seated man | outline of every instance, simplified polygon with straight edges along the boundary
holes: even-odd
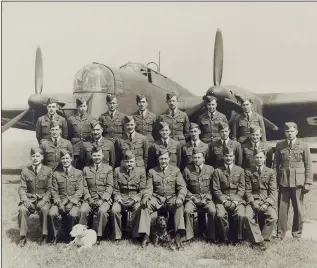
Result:
[[[84,192],[84,202],[80,209],[80,218],[79,223],[87,226],[88,217],[93,215],[95,213],[97,214],[97,218],[98,226],[96,231],[97,233],[97,245],[99,245],[104,233],[108,220],[108,212],[112,203],[111,196],[113,192],[113,171],[112,167],[102,162],[104,157],[102,147],[93,147],[91,152],[92,156],[92,164],[88,167],[87,165],[83,170]]]
[[[277,189],[276,176],[274,170],[265,166],[265,162],[266,158],[264,149],[255,149],[255,166],[252,170],[247,170],[245,174],[246,188],[246,198],[248,204],[246,208],[246,225],[252,244],[262,250],[267,250],[263,240],[269,241],[272,235],[272,233],[277,221],[276,203],[277,193]],[[260,222],[261,230],[259,226],[258,221]]]
[[[207,213],[208,220],[207,227],[207,231],[206,235],[208,240],[211,242],[216,240],[215,229],[215,222],[216,208],[214,203],[212,200],[211,190],[212,188],[212,176],[214,172],[214,167],[204,164],[205,160],[205,154],[206,152],[204,148],[195,147],[193,150],[193,163],[189,164],[185,169],[183,173],[185,181],[187,185],[188,190],[185,202],[185,213],[186,235],[186,240],[191,240],[194,236],[194,212],[199,211],[203,211]]]
[[[39,244],[46,244],[48,235],[48,214],[51,204],[50,205],[51,191],[51,185],[52,169],[41,164],[43,157],[43,152],[38,146],[30,149],[30,156],[32,164],[23,168],[21,174],[21,184],[18,191],[20,199],[18,219],[20,231],[20,240],[19,244],[22,248],[26,243],[26,236],[28,228],[27,223],[29,215],[37,212],[40,216],[40,224],[42,228],[42,238]]]
[[[234,165],[234,149],[229,147],[224,147],[223,151],[224,159],[224,165],[215,170],[213,178],[213,189],[216,199],[216,209],[217,213],[216,218],[216,223],[219,229],[219,234],[223,242],[228,243],[230,239],[234,243],[238,243],[243,237],[243,229],[245,213],[245,202],[243,199],[245,192],[245,180],[244,171],[241,167]]]
[[[134,238],[139,237],[138,226],[140,219],[140,201],[142,197],[143,192],[146,186],[146,175],[144,167],[136,167],[136,159],[135,155],[131,150],[126,150],[123,159],[123,164],[121,167],[117,167],[114,172],[114,203],[111,209],[111,216],[113,224],[113,238],[116,240],[120,240],[122,237],[121,224],[121,211],[130,211],[132,220],[131,222],[132,232],[132,237]]]
[[[68,151],[62,149],[60,152],[61,166],[58,167],[53,174],[52,181],[52,188],[53,204],[49,212],[49,223],[53,229],[54,235],[54,243],[58,242],[58,229],[57,227],[61,216],[62,218],[62,223],[67,234],[71,232],[73,226],[78,223],[79,217],[80,200],[83,194],[83,184],[82,171],[75,168],[71,166],[72,160],[72,154]]]
[[[176,245],[177,249],[183,249],[181,238],[185,231],[184,212],[183,202],[187,193],[186,184],[180,170],[176,167],[170,164],[170,160],[169,151],[165,149],[159,149],[158,154],[159,165],[154,168],[149,170],[145,193],[141,201],[141,215],[139,229],[139,233],[144,234],[142,245],[143,248],[148,244],[149,240],[151,218],[151,214],[156,211],[159,210],[169,211],[173,213],[174,217],[174,224],[176,236]]]

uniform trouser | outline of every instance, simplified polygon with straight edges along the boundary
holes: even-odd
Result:
[[[287,223],[290,200],[292,203],[294,213],[293,217],[292,234],[293,237],[297,238],[301,237],[303,226],[303,203],[304,195],[301,187],[296,187],[292,188],[288,187],[281,187],[281,185],[279,189],[278,220],[278,227],[277,236],[283,238],[285,236],[287,229]]]
[[[177,208],[176,207],[175,205],[176,197],[173,197],[169,199],[164,203],[158,198],[154,196],[152,196],[148,203],[148,204],[147,208],[141,210],[139,229],[139,233],[144,233],[150,236],[151,214],[154,212],[158,210],[163,208],[168,210],[172,212],[174,216],[174,220],[175,232],[176,233],[179,231],[185,231],[184,211],[184,207],[183,205]]]
[[[93,213],[97,213],[97,218],[98,226],[96,230],[97,234],[97,236],[103,236],[105,229],[106,226],[108,222],[108,218],[109,216],[108,212],[110,208],[110,206],[108,202],[104,202],[102,205],[97,208],[93,210],[86,201],[81,205],[80,210],[80,216],[79,223],[85,225],[87,225],[89,217],[93,217]]]
[[[23,204],[19,206],[18,219],[19,226],[20,232],[20,236],[26,236],[28,229],[28,224],[27,224],[30,214],[32,214]],[[51,205],[50,203],[46,203],[40,210],[39,212],[40,220],[40,224],[42,227],[42,235],[48,235],[48,216]]]
[[[64,228],[68,235],[70,233],[73,227],[73,226],[77,224],[79,219],[79,206],[73,206],[71,210],[67,213],[66,214],[62,214],[62,223]],[[49,226],[52,228],[54,237],[56,237],[58,233],[59,229],[58,227],[60,219],[60,213],[58,209],[58,206],[54,205],[50,208],[48,220],[49,218]]]
[[[276,210],[274,207],[270,206],[268,208],[265,212],[255,212],[251,206],[252,205],[247,205],[246,208],[246,216],[245,223],[247,231],[249,235],[249,239],[250,239],[252,243],[259,243],[263,241],[264,240],[270,240],[272,233],[277,221],[277,215]],[[259,225],[259,222],[264,222],[263,226],[262,231]]]
[[[215,221],[216,209],[215,205],[212,201],[208,201],[206,205],[197,207],[193,202],[193,201],[189,200],[185,205],[184,213],[186,230],[186,240],[192,239],[194,236],[194,212],[201,211],[201,210],[207,213],[207,219],[208,217],[207,226],[207,238],[210,240],[216,240],[215,229]]]
[[[245,214],[245,205],[243,204],[239,204],[233,211],[229,210],[226,210],[222,204],[217,204],[216,207],[216,224],[219,231],[219,235],[222,241],[226,241],[225,242],[229,240],[229,238],[234,241],[241,240],[243,237],[243,230]]]
[[[115,202],[112,207],[110,213],[113,224],[113,230],[112,235],[115,240],[118,240],[122,238],[122,210],[128,211],[131,212],[131,221],[132,233],[132,237],[139,237],[139,230],[138,230],[140,223],[140,210],[141,210],[139,201],[137,202],[130,207],[129,208],[125,208],[123,209],[119,203]]]

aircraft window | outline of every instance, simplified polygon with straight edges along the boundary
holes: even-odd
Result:
[[[74,92],[83,91],[104,91],[108,93],[114,93],[114,78],[112,72],[105,66],[97,64],[89,64],[77,72],[75,76],[74,83]]]
[[[145,65],[140,63],[128,63],[124,65],[119,68],[119,69],[130,72],[140,73],[145,76],[147,76],[148,72],[147,74],[147,69]]]

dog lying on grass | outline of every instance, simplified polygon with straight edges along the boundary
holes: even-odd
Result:
[[[96,231],[95,231],[91,229],[87,229],[87,226],[80,224],[78,224],[73,227],[71,232],[70,233],[71,237],[72,237],[76,238],[68,244],[66,246],[65,251],[74,245],[80,246],[80,247],[77,252],[80,252],[84,249],[88,248],[92,248],[93,245],[96,244],[97,240],[97,236]]]
[[[167,230],[167,219],[163,216],[158,216],[156,219],[152,234],[151,235],[151,239],[155,247],[157,247],[160,245],[164,247],[166,247],[173,251],[176,249],[175,244],[175,239],[173,238],[171,238],[170,234]]]

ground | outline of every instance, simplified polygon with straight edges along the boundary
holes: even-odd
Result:
[[[40,246],[36,243],[40,236],[38,218],[31,219],[29,226],[29,240],[25,248],[19,248],[16,244],[19,238],[19,232],[17,222],[17,215],[18,195],[17,190],[19,186],[18,181],[19,177],[15,175],[3,175],[2,180],[2,267],[29,268],[45,267],[50,268],[96,267],[127,268],[149,268],[153,267],[166,268],[206,267],[237,268],[266,268],[270,267],[279,268],[289,267],[312,268],[317,267],[317,241],[310,239],[296,240],[288,237],[283,241],[274,240],[268,244],[267,252],[260,252],[250,248],[247,242],[237,246],[211,245],[201,241],[197,241],[185,246],[185,252],[172,252],[166,249],[155,248],[151,245],[142,250],[139,245],[134,244],[127,240],[116,243],[109,241],[79,255],[74,248],[67,252],[63,252],[64,244]],[[317,220],[317,186],[316,183],[310,193],[305,196],[305,219]]]

